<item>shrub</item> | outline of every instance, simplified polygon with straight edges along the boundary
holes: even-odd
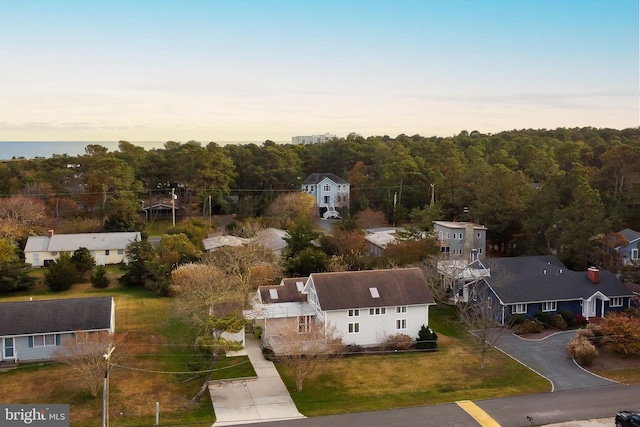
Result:
[[[418,335],[418,338],[415,346],[419,349],[435,349],[438,347],[437,340],[438,338],[436,333],[428,326],[422,325]]]
[[[71,258],[71,261],[75,267],[77,272],[79,281],[84,281],[88,272],[92,270],[96,264],[94,259],[89,250],[85,247],[81,247],[75,250]]]
[[[561,314],[554,314],[556,315],[552,315],[550,325],[554,328],[561,330],[566,330],[567,328],[567,323]]]
[[[539,321],[534,319],[530,319],[519,325],[515,327],[515,333],[520,334],[530,334],[539,333],[544,330],[544,325]]]
[[[568,326],[573,326],[574,322],[574,315],[572,311],[567,309],[566,309],[559,311],[559,314],[563,319]]]
[[[574,315],[573,321],[573,325],[579,327],[581,327],[587,325],[588,323],[587,321],[582,314],[578,313]]]
[[[628,307],[623,310],[622,313],[629,317],[639,317],[640,313],[639,314],[638,308],[634,307]]]
[[[534,315],[534,318],[541,322],[542,323],[547,326],[551,326],[552,325],[554,313],[548,312],[539,312]]]
[[[603,342],[615,352],[627,356],[633,356],[640,355],[640,319],[628,316],[622,313],[612,313],[605,317],[601,327],[604,337]]]
[[[596,348],[584,335],[576,334],[569,342],[566,347],[567,355],[572,358],[578,363],[583,366],[589,366],[598,356],[598,352]]]
[[[62,253],[58,258],[48,266],[44,274],[44,280],[48,287],[53,291],[62,291],[70,289],[77,277],[77,271],[71,260],[71,256],[66,253]]]
[[[105,288],[109,286],[110,282],[109,278],[108,278],[106,270],[104,266],[97,266],[94,270],[90,278],[90,281],[93,287],[98,288]]]
[[[408,335],[404,334],[397,334],[388,336],[385,342],[385,347],[394,350],[407,350],[411,348],[414,344],[414,339]]]
[[[521,325],[526,322],[527,319],[525,315],[521,314],[512,314],[507,317],[507,319],[506,323],[513,326],[514,327]]]

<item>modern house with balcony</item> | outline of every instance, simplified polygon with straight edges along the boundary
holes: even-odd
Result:
[[[350,196],[350,183],[332,173],[313,173],[306,179],[302,185],[302,191],[314,196],[319,212],[321,218],[325,219],[336,218],[340,218],[338,209],[349,206]]]

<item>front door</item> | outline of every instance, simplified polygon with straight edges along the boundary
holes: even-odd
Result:
[[[4,338],[4,342],[2,356],[3,359],[15,359],[14,342],[14,338]]]
[[[39,254],[35,253],[34,255],[33,253],[33,266],[40,266],[39,258]]]

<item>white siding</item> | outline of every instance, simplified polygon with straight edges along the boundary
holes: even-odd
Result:
[[[396,313],[396,306],[386,307],[386,314],[382,315],[369,315],[369,308],[360,308],[360,316],[352,317],[348,317],[348,310],[334,311],[325,312],[327,323],[335,326],[342,338],[345,345],[375,346],[384,342],[388,336],[400,333],[406,334],[415,339],[418,337],[418,333],[422,325],[428,326],[428,319],[429,305],[419,305],[417,306],[408,306],[406,313]],[[396,330],[396,319],[407,319],[407,328],[403,330]],[[359,322],[359,333],[348,333],[348,324]]]

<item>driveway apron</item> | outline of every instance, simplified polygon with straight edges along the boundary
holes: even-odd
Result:
[[[549,380],[552,384],[552,391],[561,391],[603,386],[615,384],[615,382],[598,376],[587,371],[576,364],[571,358],[567,358],[565,351],[565,346],[574,335],[576,331],[564,331],[536,340],[525,339],[513,334],[506,334],[500,337],[495,346],[500,350]]]
[[[257,339],[250,334],[246,334],[245,350],[256,372],[257,378],[252,378],[239,380],[210,382],[209,389],[216,417],[216,421],[213,426],[233,425],[304,418],[298,411],[289,393],[273,363],[264,359]]]

